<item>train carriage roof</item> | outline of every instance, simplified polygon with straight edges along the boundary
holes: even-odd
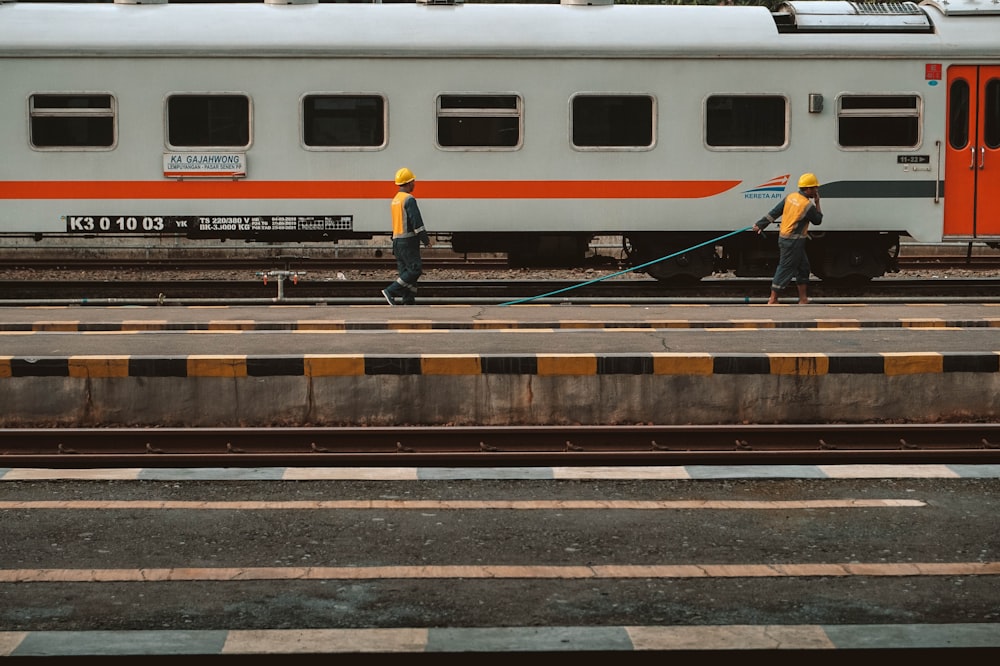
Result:
[[[388,4],[154,3],[21,3],[0,1],[0,56],[199,57],[549,57],[635,58],[640,57],[775,57],[944,56],[985,58],[1000,57],[1000,6],[993,0],[929,0],[922,3],[893,3],[902,9],[887,22],[885,11],[871,12],[868,3],[803,1],[789,2],[773,15],[767,8],[755,6],[653,5]]]

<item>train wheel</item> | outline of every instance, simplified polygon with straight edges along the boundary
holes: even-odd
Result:
[[[892,255],[893,248],[898,246],[898,235],[873,233],[849,234],[820,233],[814,235],[807,245],[812,272],[821,280],[842,285],[856,285],[863,284],[883,275],[895,265],[895,259]]]
[[[659,281],[683,284],[688,284],[696,282],[713,273],[714,256],[710,253],[696,251],[652,264],[645,269],[648,275]]]
[[[679,284],[688,284],[696,282],[713,273],[717,258],[715,247],[699,247],[688,252],[683,250],[698,245],[706,240],[686,235],[677,235],[650,233],[648,234],[634,234],[623,237],[623,243],[629,263],[633,266],[644,266],[641,270],[658,281]]]

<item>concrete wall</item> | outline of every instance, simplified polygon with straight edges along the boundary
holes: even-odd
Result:
[[[843,422],[952,422],[1000,419],[1000,353],[915,354],[806,355],[786,354],[602,354],[357,356],[329,355],[258,357],[235,356],[148,358],[97,356],[33,359],[0,356],[0,427],[201,426],[385,426],[408,425],[713,424]]]

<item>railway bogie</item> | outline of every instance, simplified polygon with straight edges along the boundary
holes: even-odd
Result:
[[[395,169],[411,167],[428,229],[449,239],[455,252],[506,252],[511,266],[580,266],[594,236],[621,236],[631,265],[660,281],[696,280],[723,270],[754,277],[772,274],[778,255],[775,228],[762,237],[743,232],[794,188],[799,173],[817,173],[827,221],[815,230],[809,251],[816,277],[829,280],[868,280],[894,270],[899,241],[1000,243],[1000,6],[987,0],[882,3],[794,0],[778,7],[579,4],[531,5],[449,3],[369,4],[269,1],[245,4],[116,1],[112,3],[0,3],[0,236],[97,239],[112,245],[126,236],[322,243],[386,236]]]

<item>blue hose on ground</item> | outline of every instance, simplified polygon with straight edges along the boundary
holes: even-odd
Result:
[[[678,256],[707,245],[714,244],[721,240],[752,229],[753,225],[726,234],[705,242],[692,246],[688,248],[630,268],[611,274],[591,280],[575,284],[565,288],[532,297],[501,303],[501,306],[515,305],[562,293],[587,285],[612,278],[626,273],[638,270],[659,262]]]

